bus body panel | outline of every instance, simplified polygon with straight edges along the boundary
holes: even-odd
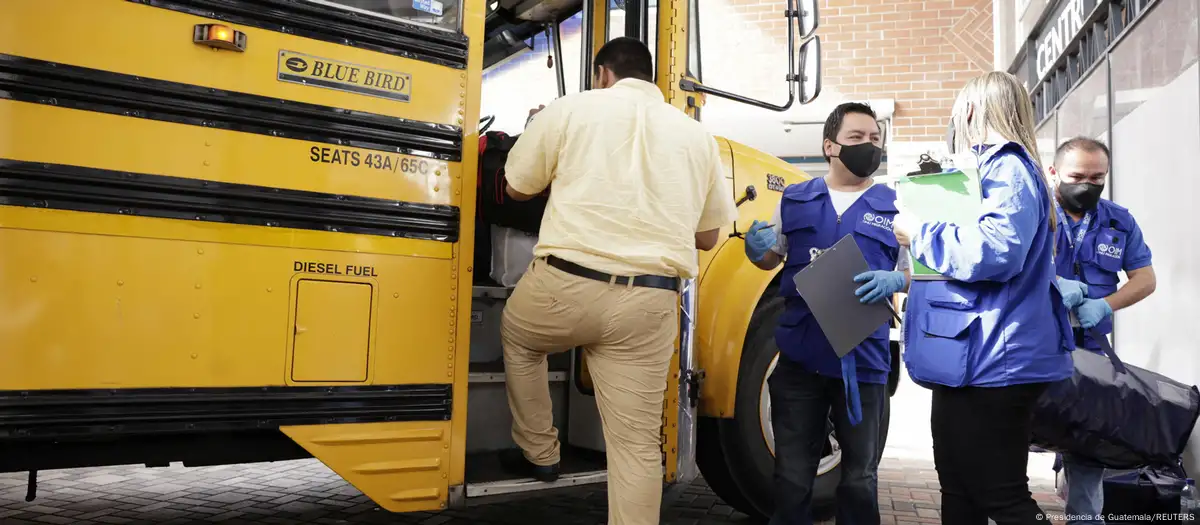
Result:
[[[705,382],[700,394],[699,414],[706,417],[733,418],[741,353],[751,318],[759,301],[780,270],[765,272],[754,266],[744,255],[744,240],[724,242],[712,259],[700,288],[696,338],[697,357],[700,365],[705,371]],[[782,160],[726,139],[720,139],[729,149],[728,164],[733,175],[734,198],[742,198],[747,186],[754,186],[759,194],[755,200],[744,202],[739,208],[738,227],[743,233],[755,219],[769,220],[780,202],[783,186],[808,180],[808,175]]]
[[[250,10],[241,23],[227,14],[250,5],[231,2],[214,7],[216,19],[180,10],[191,4],[114,0],[19,0],[0,7],[0,254],[0,312],[0,358],[12,365],[0,368],[0,438],[52,458],[77,443],[80,450],[105,450],[107,460],[76,456],[53,463],[68,466],[190,458],[202,465],[207,456],[185,453],[190,444],[258,438],[264,432],[288,436],[390,511],[444,509],[452,486],[463,485],[477,132],[463,132],[463,123],[477,123],[484,6],[473,6],[464,14],[465,35],[448,35],[445,41],[462,42],[461,64],[335,38],[316,38],[264,23]],[[192,43],[197,24],[221,23],[247,35],[244,53]],[[186,451],[114,451],[119,442],[142,443],[150,435]],[[279,8],[295,13],[330,7],[296,3]]]
[[[286,138],[200,126],[0,99],[0,121],[14,124],[0,130],[0,158],[31,162],[44,162],[101,169],[339,195],[357,196],[419,204],[458,206],[462,204],[462,164],[434,158],[305,140]]]
[[[406,422],[282,427],[282,431],[383,508],[393,512],[421,511],[446,508],[450,486],[446,474],[450,460],[451,426],[449,422]]]
[[[124,0],[15,0],[4,5],[5,16],[0,22],[0,53],[100,70],[345,109],[446,125],[461,125],[466,95],[466,70],[368,49],[318,40]],[[280,73],[337,83],[338,65],[342,65],[342,79],[349,81],[350,66],[362,67],[351,85],[366,86],[367,72],[389,72],[410,77],[406,89],[396,90],[396,81],[387,84],[386,78],[372,76],[372,86],[410,96],[407,102],[277,79]],[[220,23],[247,34],[247,44],[244,52],[220,50],[192,43],[194,25]],[[310,57],[303,73],[288,69],[280,52],[296,53]],[[332,75],[323,67],[317,71],[316,63],[334,64]]]

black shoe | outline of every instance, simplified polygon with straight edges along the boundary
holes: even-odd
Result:
[[[559,462],[549,466],[539,466],[532,463],[525,457],[521,449],[508,449],[500,452],[499,457],[502,468],[507,472],[516,476],[531,478],[544,482],[554,482],[559,478],[560,468]]]

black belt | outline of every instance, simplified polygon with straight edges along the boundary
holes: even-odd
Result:
[[[632,279],[632,286],[662,289],[678,292],[680,287],[680,279],[653,275],[642,275],[630,277],[626,276],[616,276],[587,268],[571,262],[552,256],[548,256],[544,259],[551,266],[567,273],[581,277],[598,281],[609,282],[620,285],[628,285]]]

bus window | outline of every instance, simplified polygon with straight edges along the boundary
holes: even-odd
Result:
[[[549,31],[544,30],[525,42],[530,48],[506,58],[484,72],[482,82],[481,115],[485,117],[496,116],[495,122],[488,129],[514,134],[522,133],[530,109],[551,103],[558,95],[557,73],[551,58],[554,54]],[[582,14],[578,13],[559,24],[563,48],[561,53],[566,94],[579,92],[582,41]]]
[[[608,41],[626,35],[626,0],[610,0],[609,9]],[[647,29],[645,42],[649,48],[653,59],[657,52],[657,0],[640,0],[646,6],[646,23]]]
[[[461,30],[461,0],[307,0],[311,2],[337,6],[353,11],[372,14],[419,24],[445,30],[457,32]]]

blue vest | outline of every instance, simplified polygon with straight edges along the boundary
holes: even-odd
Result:
[[[1088,298],[1095,299],[1106,297],[1118,290],[1119,274],[1123,269],[1127,250],[1141,248],[1141,246],[1127,246],[1127,242],[1136,227],[1133,217],[1126,209],[1107,200],[1101,199],[1096,208],[1083,220],[1088,222],[1082,241],[1072,248],[1072,244],[1077,238],[1069,217],[1060,213],[1061,224],[1057,236],[1056,273],[1061,277],[1082,282],[1088,286]],[[1101,321],[1095,328],[1106,335],[1112,332],[1112,320],[1111,316]],[[1089,336],[1084,336],[1083,347],[1099,352],[1100,346]],[[1078,228],[1085,227],[1081,223]]]
[[[957,225],[939,221],[925,222],[912,237],[911,255],[917,260],[952,280],[914,280],[910,286],[904,324],[904,359],[907,371],[916,384],[927,385],[994,387],[1063,380],[1073,375],[1071,330],[1062,298],[1055,283],[1055,266],[1052,251],[1056,238],[1050,230],[1050,199],[1036,161],[1019,145],[1013,142],[981,148],[979,154],[981,183],[985,209],[977,223]]]
[[[792,284],[794,276],[823,251],[829,248],[847,234],[852,234],[871,270],[894,270],[899,253],[899,246],[892,231],[892,220],[897,212],[895,205],[895,191],[882,185],[872,186],[838,218],[834,209],[824,179],[819,178],[786,187],[781,204],[781,229],[786,238],[788,250],[782,274],[781,296],[785,297],[786,307],[775,334],[777,346],[788,359],[799,364],[806,370],[820,375],[842,378],[841,363],[808,307]],[[856,363],[857,380],[864,383],[885,384],[890,370],[889,325],[885,324],[851,352]]]

